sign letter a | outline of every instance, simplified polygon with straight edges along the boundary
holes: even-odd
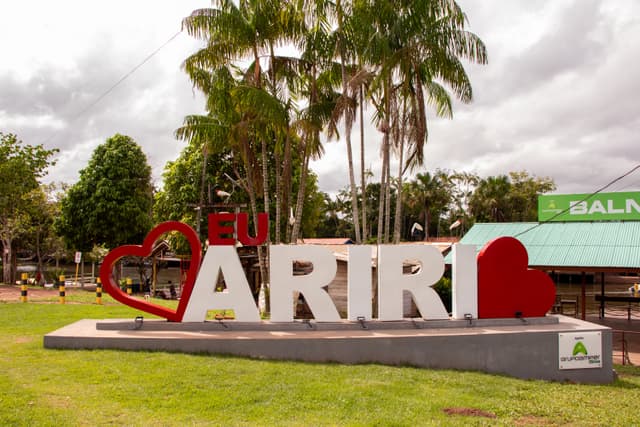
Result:
[[[233,246],[209,246],[197,278],[183,318],[183,322],[202,322],[206,320],[207,310],[224,309],[233,309],[236,320],[248,322],[260,322],[260,316],[250,291],[250,288],[235,249]],[[215,289],[219,273],[222,273],[226,287],[226,291],[216,292]]]

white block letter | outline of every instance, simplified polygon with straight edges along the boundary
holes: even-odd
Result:
[[[348,281],[347,285],[348,291],[347,299],[348,307],[348,320],[356,321],[359,317],[363,317],[367,320],[371,320],[372,316],[372,269],[371,265],[372,259],[372,247],[366,245],[358,246],[350,245],[348,248]]]
[[[588,213],[586,201],[571,201],[569,202],[570,208],[570,212],[569,210],[570,215],[585,215]]]
[[[336,308],[328,293],[322,287],[327,286],[335,277],[337,265],[334,255],[326,249],[318,246],[304,246],[274,245],[270,247],[271,311],[271,321],[278,322],[293,322],[293,299],[294,291],[298,291],[303,294],[309,307],[317,321],[339,321],[340,317]],[[310,261],[313,265],[313,270],[309,275],[293,276],[293,261]]]
[[[475,245],[465,245],[457,243],[453,245],[452,254],[452,317],[455,319],[464,319],[464,314],[470,314],[473,319],[477,319],[478,315],[477,263]]]
[[[444,259],[438,250],[434,247],[422,245],[380,245],[378,251],[378,255],[379,319],[384,321],[403,320],[403,291],[408,291],[412,293],[414,301],[424,319],[449,319],[448,313],[438,294],[430,287],[441,278],[444,271]],[[403,274],[403,262],[416,260],[420,265],[419,270],[413,274]]]
[[[202,265],[200,269],[189,301],[182,322],[202,322],[206,320],[207,310],[224,309],[233,309],[236,320],[248,322],[260,322],[260,316],[252,296],[249,285],[234,247],[230,246],[209,246]],[[219,273],[222,273],[226,286],[226,290],[216,293],[215,289]]]

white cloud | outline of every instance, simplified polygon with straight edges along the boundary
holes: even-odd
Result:
[[[591,192],[632,167],[640,158],[640,113],[636,97],[640,90],[640,19],[640,3],[630,0],[611,2],[568,0],[531,1],[527,0],[460,0],[469,20],[469,28],[488,44],[489,65],[467,65],[474,88],[474,102],[469,105],[455,105],[454,120],[430,119],[425,167],[417,172],[439,168],[473,171],[487,176],[525,169],[534,174],[554,177],[560,191]],[[51,171],[49,180],[74,181],[97,145],[116,132],[130,135],[143,147],[158,181],[167,161],[175,159],[184,145],[172,136],[185,115],[202,113],[205,104],[180,68],[181,62],[200,45],[184,33],[179,35],[91,109],[79,114],[142,60],[180,30],[181,19],[195,9],[210,6],[210,0],[170,2],[116,0],[108,2],[26,0],[0,3],[0,111],[0,131],[16,133],[25,142],[61,148],[58,164]],[[344,142],[325,143],[325,157],[312,165],[323,191],[335,192],[349,183]],[[366,126],[367,152],[366,166],[378,176],[380,136],[369,122]],[[633,176],[623,184],[639,188],[638,179]],[[360,144],[357,125],[353,134],[354,148]]]

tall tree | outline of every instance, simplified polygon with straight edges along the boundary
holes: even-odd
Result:
[[[509,196],[511,192],[511,183],[508,176],[503,175],[491,176],[480,180],[469,202],[469,207],[474,217],[476,222],[505,222],[510,220],[510,205]]]
[[[447,173],[441,170],[437,170],[432,174],[428,172],[417,174],[415,179],[407,184],[408,203],[407,208],[411,223],[421,221],[424,229],[425,237],[434,236],[439,233],[439,225],[441,217],[446,214],[452,202],[452,184]]]
[[[0,238],[3,248],[3,283],[14,283],[15,279],[14,262],[14,243],[17,238],[28,231],[31,220],[29,213],[33,204],[32,192],[39,188],[39,179],[46,175],[47,168],[55,163],[51,158],[58,150],[47,150],[41,145],[34,146],[22,143],[14,134],[5,134],[0,132]]]
[[[332,88],[339,79],[336,75],[335,65],[332,61],[333,49],[333,39],[327,28],[327,1],[309,1],[306,7],[307,15],[306,24],[298,45],[301,50],[299,73],[299,88],[297,96],[306,101],[306,106],[300,109],[292,126],[300,137],[301,165],[302,169],[301,180],[306,180],[310,160],[319,158],[323,152],[320,134],[327,127],[329,138],[337,134],[336,119],[332,113],[336,106],[336,100],[338,96]],[[296,243],[302,219],[304,193],[306,186],[300,184],[296,201],[295,216],[291,236],[291,242]]]
[[[53,198],[57,189],[55,184],[49,184],[47,185],[41,185],[25,195],[28,200],[28,204],[26,210],[29,220],[27,224],[26,233],[24,240],[28,248],[35,254],[37,265],[37,277],[40,281],[39,285],[44,283],[44,257],[55,253],[62,246],[59,237],[55,234],[53,224],[59,212],[59,203]]]
[[[262,190],[264,211],[268,213],[271,205],[269,190],[269,160],[271,153],[268,148],[268,139],[277,138],[286,133],[287,123],[286,109],[277,96],[275,83],[266,85],[271,92],[265,90],[265,81],[270,77],[263,72],[261,58],[266,55],[273,62],[275,46],[291,39],[297,28],[289,2],[270,0],[242,0],[237,4],[230,0],[214,0],[212,8],[195,10],[191,15],[183,20],[183,26],[189,34],[206,42],[206,46],[185,60],[185,68],[195,85],[203,89],[211,101],[211,96],[199,80],[202,75],[215,74],[225,67],[231,75],[231,70],[237,70],[242,62],[247,60],[251,63],[243,72],[242,82],[233,89],[233,107],[239,115],[234,121],[219,121],[218,112],[208,108],[210,117],[234,135],[224,140],[234,141],[239,145],[247,176],[247,188],[250,197],[254,223],[257,228],[257,194]],[[268,282],[266,263],[266,251],[259,245],[258,250],[263,281]],[[261,170],[261,189],[252,178],[256,168]],[[185,123],[184,128],[192,127],[191,136],[195,135],[192,131],[199,131],[196,123]],[[275,209],[281,209],[278,203]],[[200,125],[204,120],[198,119]]]
[[[556,186],[552,179],[547,177],[537,177],[529,175],[525,170],[516,172],[511,172],[507,175],[491,176],[480,180],[469,200],[469,209],[477,222],[498,222],[537,221],[537,199],[539,195],[555,190]]]
[[[248,201],[244,195],[246,194],[234,178],[235,173],[231,150],[214,151],[213,155],[205,155],[209,148],[200,146],[196,140],[190,140],[177,159],[166,163],[163,175],[163,188],[155,194],[154,203],[154,217],[156,222],[175,220],[191,224],[200,232],[200,239],[204,242],[207,230],[206,212],[202,212],[208,205],[235,202],[244,203]],[[220,196],[219,192],[230,195]]]
[[[550,192],[556,189],[555,184],[551,178],[547,177],[537,177],[529,175],[527,171],[519,171],[515,172],[510,172],[509,176],[511,184],[511,192],[509,196],[509,200],[511,207],[510,221],[536,221],[538,217],[538,195]]]
[[[477,174],[469,172],[454,172],[450,174],[450,179],[453,184],[453,191],[454,205],[451,214],[448,226],[452,225],[459,220],[456,230],[456,234],[463,235],[473,221],[469,208],[469,201],[480,179]]]
[[[351,99],[348,95],[348,79],[347,66],[356,56],[345,30],[345,21],[351,14],[349,2],[337,0],[335,4],[335,12],[337,23],[336,35],[337,49],[340,61],[343,99],[347,100]],[[355,116],[353,108],[344,108],[344,120],[345,130],[344,134],[346,146],[351,199],[356,242],[358,244],[362,243],[360,225],[359,209],[357,199],[357,191],[355,177],[351,139],[351,132]]]
[[[368,18],[370,23],[362,34],[369,42],[363,54],[369,64],[378,68],[372,85],[378,126],[383,135],[382,142],[382,187],[389,187],[391,183],[388,167],[392,145],[408,152],[405,160],[401,163],[398,178],[400,189],[403,174],[406,169],[422,164],[424,157],[423,147],[427,140],[427,129],[426,108],[428,103],[434,107],[437,115],[451,117],[451,100],[445,86],[462,102],[470,102],[472,98],[471,85],[460,59],[481,63],[486,63],[486,48],[478,37],[465,30],[465,15],[454,0],[433,0],[417,2],[408,0],[390,2],[383,0],[361,1],[360,13]],[[392,130],[397,120],[407,120],[404,132],[395,134],[407,139],[402,141],[392,140]],[[386,210],[382,199],[388,194],[388,190],[381,188],[380,212]],[[406,101],[406,115],[398,114],[400,107]],[[379,228],[379,240],[386,241],[387,237]],[[379,227],[383,222],[380,216]]]
[[[141,148],[131,137],[116,134],[95,149],[86,168],[80,170],[80,180],[71,187],[61,202],[61,212],[55,226],[70,247],[87,253],[96,245],[104,245],[111,248],[127,243],[140,243],[151,227],[151,211],[153,199],[151,179],[151,169]]]

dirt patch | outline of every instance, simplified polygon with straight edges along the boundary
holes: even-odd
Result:
[[[28,301],[32,301],[45,300],[57,297],[59,294],[58,288],[33,288],[29,287],[27,294]],[[4,285],[0,285],[0,302],[16,302],[20,301],[21,291],[21,286]],[[79,291],[68,287],[65,290],[66,295],[70,295],[72,293]]]
[[[495,414],[475,408],[463,408],[457,407],[459,408],[444,408],[443,411],[448,415],[454,415],[469,416],[489,418],[494,418],[498,417]]]
[[[547,426],[558,425],[555,423],[551,422],[545,418],[541,417],[533,416],[525,416],[515,420],[514,423],[515,426]]]

